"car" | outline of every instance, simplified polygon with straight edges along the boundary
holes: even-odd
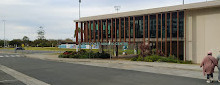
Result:
[[[20,47],[16,47],[15,50],[26,50],[24,48]]]

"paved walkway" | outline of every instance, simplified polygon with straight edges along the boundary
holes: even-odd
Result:
[[[173,63],[155,62],[140,62],[125,60],[121,60],[99,59],[76,59],[62,58],[58,58],[58,55],[44,54],[45,55],[30,54],[26,54],[26,57],[33,58],[35,58],[45,60],[56,61],[70,63],[88,65],[95,66],[112,68],[119,69],[131,70],[145,72],[156,73],[170,75],[181,76],[195,78],[201,79],[205,79],[205,75],[204,77],[202,73],[202,68],[198,67],[200,66],[196,64],[177,64]],[[217,67],[216,69],[216,73],[214,73],[215,80],[217,80]]]

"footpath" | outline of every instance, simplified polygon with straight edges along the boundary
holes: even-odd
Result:
[[[33,58],[45,60],[61,62],[77,64],[81,64],[86,65],[103,67],[119,69],[129,70],[136,71],[153,73],[160,74],[171,75],[176,76],[180,76],[194,78],[201,79],[205,79],[205,76],[203,76],[202,69],[203,68],[200,68],[198,64],[179,64],[173,63],[155,62],[141,62],[125,60],[121,60],[99,59],[80,59],[62,58],[58,58],[58,55],[50,54],[25,54],[25,56],[29,58]],[[216,67],[214,75],[214,79],[217,80],[218,72],[217,68]]]

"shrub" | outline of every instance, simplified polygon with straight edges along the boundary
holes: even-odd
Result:
[[[105,52],[100,53],[96,52],[98,53],[88,52],[85,50],[80,50],[79,52],[71,51],[66,51],[62,54],[61,54],[57,57],[62,58],[101,58],[105,59],[106,58],[110,58],[110,54],[109,54]]]
[[[188,64],[192,64],[192,61],[184,61],[186,62],[177,59],[176,57],[172,55],[168,57],[164,57],[157,55],[150,55],[152,56],[147,56],[143,58],[142,56],[136,57],[131,59],[131,61],[139,61],[154,62],[166,62],[175,63]]]
[[[140,55],[137,59],[137,61],[144,61],[144,58],[141,56]]]
[[[133,57],[135,58],[131,58],[131,61],[137,61],[138,57]]]

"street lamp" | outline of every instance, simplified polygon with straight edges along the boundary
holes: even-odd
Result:
[[[4,25],[4,49],[6,47],[6,43],[5,36],[5,24],[6,20],[2,20]]]
[[[79,43],[79,50],[81,50],[81,40],[78,35]],[[80,18],[80,8],[81,0],[79,0],[79,20]],[[81,29],[83,28],[81,27],[80,27]],[[81,24],[83,23],[79,23]],[[83,25],[79,25],[81,26]],[[82,33],[81,31],[80,33]],[[78,34],[79,36],[79,33]],[[78,49],[78,48],[77,47],[77,49]]]
[[[79,0],[79,19],[80,17],[80,8],[81,0]]]
[[[120,11],[121,6],[114,6],[114,7],[118,14],[119,9]]]

